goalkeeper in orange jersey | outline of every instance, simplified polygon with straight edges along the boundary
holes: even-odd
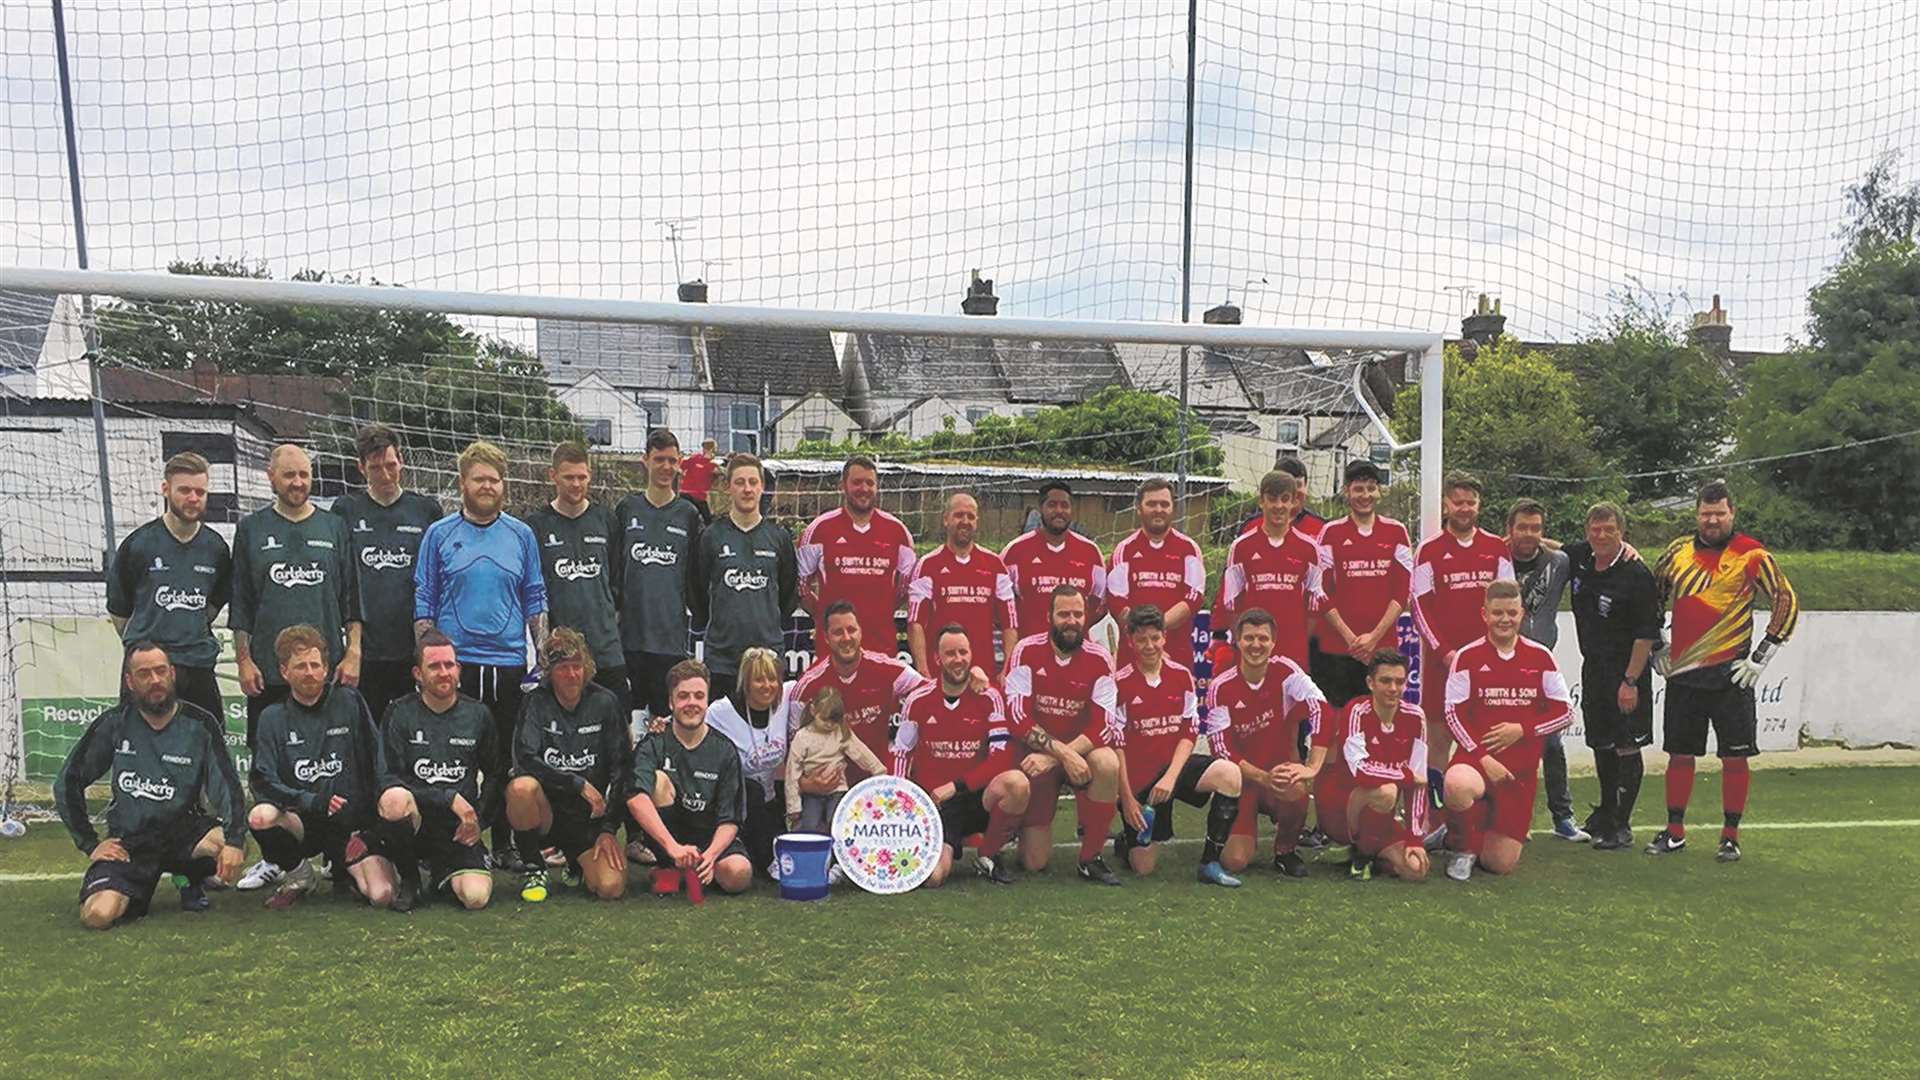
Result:
[[[1739,860],[1738,831],[1750,788],[1749,758],[1758,753],[1755,686],[1768,662],[1795,630],[1800,609],[1796,594],[1773,557],[1757,539],[1734,531],[1735,510],[1728,486],[1718,479],[1701,486],[1697,499],[1697,532],[1669,544],[1654,571],[1663,606],[1671,605],[1671,645],[1658,653],[1655,666],[1666,678],[1664,750],[1670,755],[1666,781],[1668,824],[1645,849],[1650,854],[1668,854],[1685,848],[1684,818],[1695,775],[1695,757],[1705,753],[1708,726],[1712,725],[1723,766],[1723,827],[1717,858],[1724,863]],[[1764,594],[1771,602],[1771,617],[1761,643],[1750,651],[1755,594]]]

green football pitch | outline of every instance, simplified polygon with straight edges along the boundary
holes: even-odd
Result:
[[[841,892],[822,904],[784,903],[767,887],[700,907],[643,895],[607,905],[567,893],[526,906],[504,878],[492,909],[464,914],[441,902],[407,916],[350,906],[321,892],[288,914],[263,911],[259,895],[216,893],[211,914],[184,916],[163,883],[152,918],[102,934],[79,927],[75,902],[81,859],[55,823],[0,845],[0,952],[11,982],[0,1027],[0,1073],[10,1077],[79,1075],[581,1075],[1394,1076],[1419,1074],[1648,1076],[1913,1075],[1920,1069],[1920,879],[1917,768],[1832,768],[1758,773],[1741,864],[1716,864],[1718,778],[1702,776],[1689,850],[1669,857],[1597,852],[1537,834],[1513,878],[1350,883],[1322,866],[1304,883],[1257,871],[1235,892],[1194,884],[1190,843],[1168,851],[1160,877],[1103,890],[1074,879],[1071,851],[1056,851],[1053,871],[1004,889],[976,879],[891,899]],[[1661,782],[1650,776],[1638,835],[1651,835]],[[1199,811],[1181,808],[1182,835],[1199,830]]]

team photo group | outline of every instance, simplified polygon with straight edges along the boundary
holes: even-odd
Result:
[[[1203,547],[1177,528],[1174,485],[1152,478],[1136,490],[1137,528],[1106,552],[1076,524],[1070,480],[1043,483],[1030,529],[997,553],[976,544],[982,509],[966,490],[945,495],[940,546],[919,556],[907,526],[885,510],[877,463],[856,454],[840,470],[840,502],[797,535],[773,518],[764,464],[750,454],[684,453],[672,431],[650,433],[643,490],[596,503],[590,454],[574,443],[552,450],[549,498],[524,515],[508,513],[508,456],[480,441],[458,456],[458,509],[404,486],[404,449],[392,430],[373,425],[356,438],[364,489],[316,506],[310,455],[291,443],[270,452],[272,503],[240,521],[230,544],[206,524],[209,463],[188,452],[164,462],[161,514],[121,542],[108,574],[107,610],[125,643],[122,699],[91,722],[59,770],[57,811],[89,864],[79,892],[81,922],[98,930],[145,915],[166,878],[186,911],[207,911],[210,891],[234,888],[287,910],[329,877],[335,895],[402,912],[433,899],[473,910],[490,904],[498,870],[533,904],[564,886],[610,901],[639,888],[698,900],[780,875],[776,836],[828,832],[851,785],[886,772],[913,781],[936,803],[945,842],[924,883],[943,886],[956,872],[1004,885],[1047,871],[1055,850],[1074,850],[1077,878],[1104,887],[1156,872],[1181,802],[1190,804],[1199,883],[1238,888],[1251,868],[1283,880],[1313,877],[1426,879],[1433,862],[1456,881],[1520,868],[1543,777],[1551,836],[1604,851],[1683,852],[1696,758],[1714,748],[1724,768],[1719,861],[1736,862],[1756,743],[1755,681],[1798,621],[1794,591],[1763,544],[1741,532],[1724,482],[1698,488],[1695,532],[1642,559],[1619,506],[1594,504],[1578,539],[1551,540],[1539,503],[1482,509],[1480,482],[1464,472],[1445,477],[1440,529],[1422,543],[1380,510],[1385,476],[1369,461],[1347,465],[1340,490],[1347,513],[1329,522],[1306,508],[1305,469],[1288,459],[1259,482],[1257,513],[1232,541],[1212,597]],[[1666,826],[1640,846],[1630,826],[1654,729],[1654,673],[1663,674]],[[245,747],[229,749],[215,628],[224,611],[246,711]],[[1562,740],[1577,718],[1596,765],[1597,808],[1577,821]],[[1569,598],[1581,656],[1578,701],[1552,655],[1563,598]],[[787,633],[797,612],[812,617],[814,662],[789,680]],[[1070,793],[1078,840],[1057,845],[1054,818]],[[88,802],[94,784],[110,792],[101,817]],[[1756,643],[1755,602],[1772,610]],[[1212,646],[1194,633],[1204,610]]]

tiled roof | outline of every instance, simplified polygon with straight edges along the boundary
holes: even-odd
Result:
[[[256,414],[284,438],[302,439],[312,425],[337,413],[335,398],[346,391],[346,383],[340,379],[299,375],[226,374],[210,368],[155,370],[104,367],[100,369],[102,397],[114,402],[209,401],[251,406]]]
[[[739,328],[702,327],[713,390],[754,395],[766,385],[774,396],[786,397],[818,392],[832,400],[841,397],[841,378],[830,335],[824,331],[775,328]]]

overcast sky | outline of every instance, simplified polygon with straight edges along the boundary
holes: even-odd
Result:
[[[306,266],[425,286],[666,299],[677,276],[706,275],[718,301],[955,312],[971,267],[997,280],[1003,314],[1131,319],[1178,319],[1186,43],[1184,2],[891,0],[762,4],[472,0],[382,4],[67,0],[93,265],[151,270],[179,257],[263,257],[279,277]],[[1253,278],[1249,323],[1456,330],[1465,292],[1501,296],[1515,333],[1566,340],[1592,329],[1631,278],[1693,310],[1721,292],[1741,348],[1777,347],[1803,327],[1805,291],[1835,259],[1844,188],[1887,149],[1905,152],[1909,177],[1920,173],[1920,3],[1326,3],[1200,0],[1193,318]],[[70,221],[48,3],[1,3],[0,264],[72,265]],[[684,223],[677,268],[661,219]]]

